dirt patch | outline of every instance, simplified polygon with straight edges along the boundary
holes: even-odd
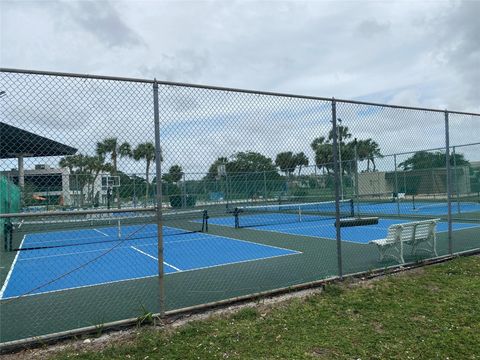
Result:
[[[323,359],[327,359],[334,355],[334,354],[330,349],[320,348],[316,347],[318,348],[314,348],[309,352],[306,354],[316,358]]]
[[[385,331],[383,325],[379,322],[376,321],[372,323],[372,328],[373,326],[374,331],[380,334],[384,333]]]

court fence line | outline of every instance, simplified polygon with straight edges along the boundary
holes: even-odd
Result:
[[[360,275],[450,259],[454,256],[480,251],[480,172],[479,113],[474,113],[291,94],[141,79],[0,68],[0,76],[6,95],[1,98],[3,113],[1,137],[0,174],[12,188],[19,188],[21,210],[2,207],[0,239],[3,243],[0,259],[8,271],[0,272],[0,347],[25,344],[33,339],[49,339],[92,330],[87,324],[115,327],[154,314],[165,316],[222,305]],[[426,219],[435,216],[447,224],[447,234],[438,233],[438,256],[409,254],[405,264],[379,262],[375,247],[368,242],[385,235],[389,223]],[[233,213],[244,206],[266,204],[264,214],[286,224],[293,213],[288,204],[311,204],[334,200],[335,209],[314,211],[310,216],[335,218],[334,224],[300,222],[284,228],[235,227]],[[377,228],[343,230],[342,219],[347,216],[340,203],[352,199],[355,218],[377,218]],[[85,235],[85,241],[66,251],[57,237],[76,241]],[[138,244],[123,244],[131,233],[138,234]],[[8,202],[13,194],[1,192]],[[28,261],[32,270],[23,267]]]

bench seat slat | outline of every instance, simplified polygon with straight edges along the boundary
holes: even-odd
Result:
[[[377,245],[380,253],[380,261],[387,257],[392,257],[401,263],[405,263],[403,256],[403,245],[408,244],[412,246],[412,253],[414,253],[418,250],[423,250],[431,252],[437,257],[436,246],[436,224],[441,219],[433,219],[431,220],[427,220],[390,225],[388,229],[387,236],[383,239],[378,239],[370,241],[370,243]],[[429,247],[423,248],[419,247],[421,243],[426,243]],[[393,250],[394,254],[387,254],[388,250]]]

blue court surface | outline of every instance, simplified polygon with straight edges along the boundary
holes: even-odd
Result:
[[[158,265],[156,235],[156,225],[137,225],[122,227],[123,239],[129,234],[135,233],[136,240],[118,240],[118,231],[116,227],[31,234],[24,237],[21,248],[48,247],[28,250],[18,251],[6,280],[0,292],[0,299],[44,293],[155,276],[158,274]],[[250,261],[266,259],[301,253],[297,251],[203,233],[182,233],[177,229],[164,227],[164,233],[177,235],[164,237],[164,272],[170,274]],[[74,241],[85,241],[81,244],[70,245]]]
[[[301,236],[318,237],[332,239],[336,239],[336,231],[333,219],[327,219],[312,215],[302,215],[303,222],[296,221],[299,215],[291,214],[273,214],[251,215],[240,216],[240,223],[246,226],[250,229],[275,232]],[[370,225],[341,228],[341,240],[363,244],[366,244],[372,240],[381,239],[385,238],[389,226],[393,224],[405,223],[412,220],[386,219],[379,219],[379,223],[375,225]],[[232,227],[234,227],[234,216],[218,218],[210,218],[210,224]],[[453,230],[455,231],[473,228],[480,228],[480,225],[465,223],[453,223]],[[437,232],[448,232],[448,223],[444,222],[437,223]],[[271,223],[268,225],[254,225],[261,223]]]
[[[440,216],[448,214],[448,204],[444,202],[435,203],[431,202],[415,202],[415,206],[412,201],[401,201],[397,205],[397,202],[375,204],[367,203],[360,203],[359,205],[355,205],[355,212],[360,215],[365,214],[376,214],[395,215],[399,214],[406,215],[417,215],[426,216],[424,215]],[[480,212],[480,203],[460,203],[452,202],[452,214],[463,213]]]

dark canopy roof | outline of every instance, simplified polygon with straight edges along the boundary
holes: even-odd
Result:
[[[50,139],[43,137],[22,129],[0,122],[0,158],[14,158],[21,154],[26,157],[33,157],[56,156],[71,155],[76,153],[77,149]]]

